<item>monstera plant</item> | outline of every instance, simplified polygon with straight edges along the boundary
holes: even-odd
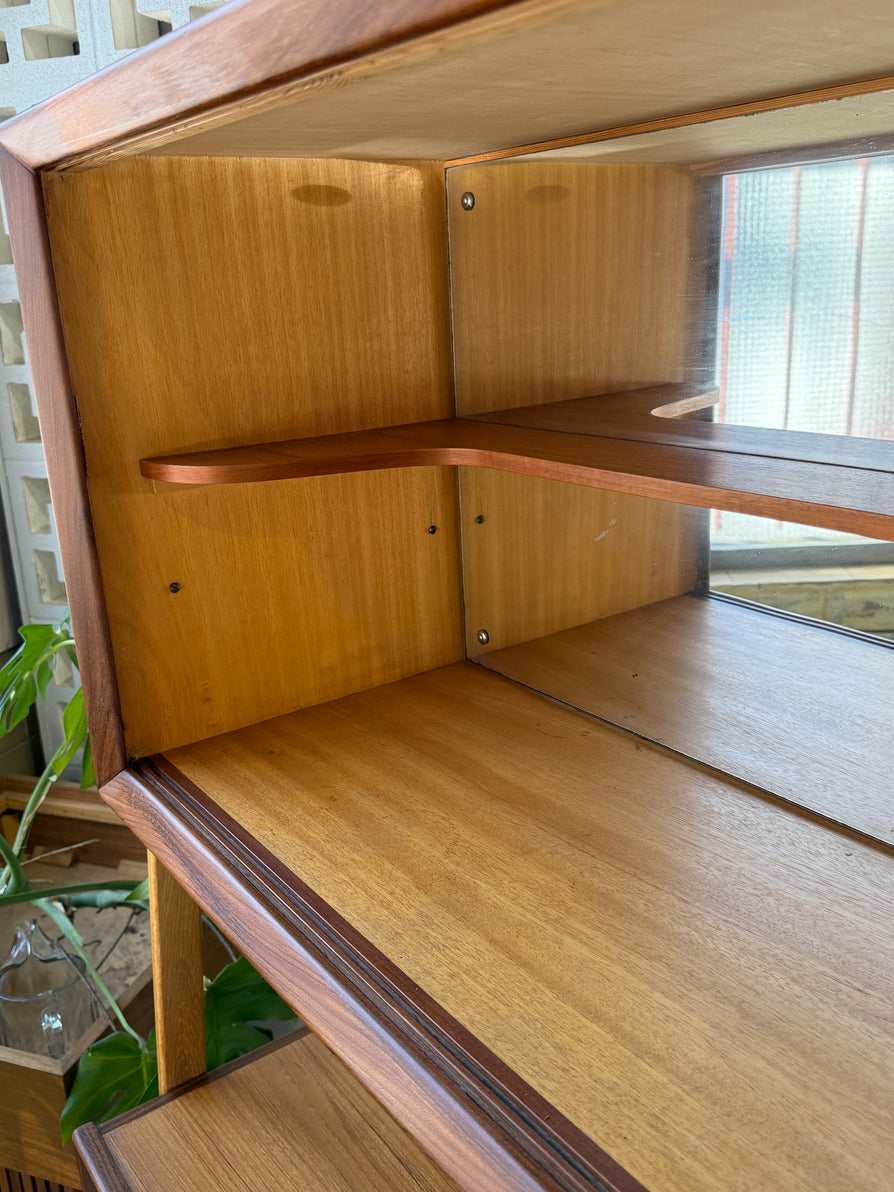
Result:
[[[48,887],[30,883],[27,871],[27,845],[33,823],[53,785],[82,749],[82,788],[90,787],[95,780],[82,690],[78,687],[63,713],[63,740],[36,779],[11,844],[0,832],[0,905],[31,904],[49,918],[83,966],[84,979],[90,982],[115,1029],[83,1053],[61,1120],[63,1142],[68,1140],[76,1127],[87,1121],[104,1121],[158,1094],[158,1084],[154,1029],[145,1039],[132,1028],[88,955],[84,941],[71,919],[76,907],[147,906],[148,883],[124,880]],[[235,957],[213,980],[205,982],[205,1020],[207,1064],[212,1069],[269,1041],[275,1022],[296,1019],[291,1009],[242,957]],[[25,719],[37,701],[44,698],[55,671],[57,656],[64,653],[76,669],[77,655],[68,615],[56,626],[29,624],[19,630],[23,643],[0,671],[0,737],[10,732]]]

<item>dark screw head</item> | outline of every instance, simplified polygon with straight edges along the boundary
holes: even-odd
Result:
[[[430,525],[428,528],[428,533],[433,535],[437,533],[438,526],[434,525]]]
[[[470,211],[475,207],[475,195],[471,192],[464,192],[461,197],[461,206],[463,210]]]
[[[169,584],[169,591],[174,594],[178,593],[181,588],[180,582],[173,582]]]
[[[484,514],[479,514],[475,520],[477,524],[483,524],[486,520]]]

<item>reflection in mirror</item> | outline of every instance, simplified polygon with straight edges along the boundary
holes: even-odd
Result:
[[[479,664],[664,747],[886,842],[894,840],[894,544],[490,470],[460,469],[467,650]]]
[[[894,440],[894,310],[889,297],[894,264],[894,92],[882,93],[604,140],[453,168],[447,174],[458,415],[550,429],[593,434],[894,469],[894,451],[889,442],[852,446],[846,459],[835,455],[840,437]],[[670,420],[655,411],[682,401]],[[755,434],[755,427],[777,432],[775,438]],[[460,203],[466,193],[475,194],[474,205]]]
[[[716,376],[719,390],[716,419],[732,424],[873,438],[894,439],[894,310],[891,303],[891,280],[894,263],[894,156],[865,157],[723,175]]]

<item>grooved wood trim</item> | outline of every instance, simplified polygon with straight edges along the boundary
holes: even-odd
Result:
[[[258,850],[256,841],[175,768],[161,758],[121,772],[101,794],[177,876],[180,881],[315,1032],[439,1164],[469,1192],[593,1191],[641,1192],[641,1186],[477,1042],[266,849]]]
[[[200,909],[150,850],[148,855],[149,869],[152,958],[159,1085],[159,1093],[164,1093],[205,1072],[206,1058]]]
[[[34,394],[47,466],[68,602],[79,655],[79,667],[89,721],[94,760],[99,781],[103,783],[126,764],[117,684],[112,658],[86,478],[78,410],[73,396],[61,326],[39,177],[0,149],[0,171],[13,254],[16,265]]]
[[[397,427],[141,460],[142,473],[155,480],[187,485],[225,485],[375,470],[451,464],[491,468],[709,508],[715,507],[884,538],[894,537],[894,473],[867,467],[850,467],[786,457],[798,450],[797,437],[774,431],[759,431],[769,451],[760,456],[552,431],[473,420],[449,419]]]
[[[446,469],[321,479],[302,486],[274,485],[156,495],[138,472],[139,458],[175,450],[185,441],[217,448],[274,437],[321,434],[446,415],[452,410],[443,171],[429,164],[154,158],[129,160],[88,173],[48,175],[46,183],[57,282],[82,422],[87,471],[129,755],[143,755],[456,660],[463,656],[455,476]]]
[[[212,13],[7,123],[0,143],[32,168],[42,168],[149,134],[185,118],[201,117],[229,100],[244,110],[255,94],[278,84],[312,85],[316,75],[339,78],[339,68],[353,59],[390,52],[434,32],[507,8],[530,7],[515,0],[360,0],[335,0],[322,6],[315,0],[297,0],[284,6],[280,0],[237,0],[223,13]]]
[[[78,1164],[80,1169],[82,1192],[132,1192],[125,1175],[111,1154],[99,1128],[94,1123],[87,1123],[76,1130],[73,1137],[78,1154]]]

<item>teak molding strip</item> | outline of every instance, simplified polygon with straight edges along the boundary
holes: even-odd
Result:
[[[170,137],[171,128],[188,125],[190,132],[231,110],[249,111],[253,100],[267,102],[271,91],[278,102],[287,86],[299,88],[318,82],[321,77],[338,78],[339,68],[374,55],[393,53],[424,38],[476,20],[533,7],[542,10],[562,6],[563,0],[482,0],[330,0],[325,7],[313,0],[236,0],[222,13],[213,12],[7,122],[0,137],[0,144],[32,169],[56,168],[88,156],[105,161],[112,150],[137,149]]]
[[[521,1192],[644,1192],[640,1184],[445,1012],[163,756],[132,764],[101,791],[106,800],[305,1020],[448,1173],[471,1191],[498,1188]]]
[[[120,706],[86,479],[86,471],[79,417],[70,379],[57,296],[40,177],[0,147],[0,173],[14,258],[29,265],[20,275],[20,298],[27,339],[34,397],[40,423],[41,439],[46,460],[68,599],[79,656],[79,666],[89,719],[94,760],[99,783],[106,781],[126,764]]]
[[[894,534],[894,473],[873,468],[766,455],[642,441],[634,437],[614,438],[473,420],[447,419],[395,427],[141,460],[141,475],[156,482],[190,485],[248,483],[408,467],[456,465],[490,468],[708,508],[716,507],[885,538]],[[793,451],[795,445],[787,438],[777,451]]]

